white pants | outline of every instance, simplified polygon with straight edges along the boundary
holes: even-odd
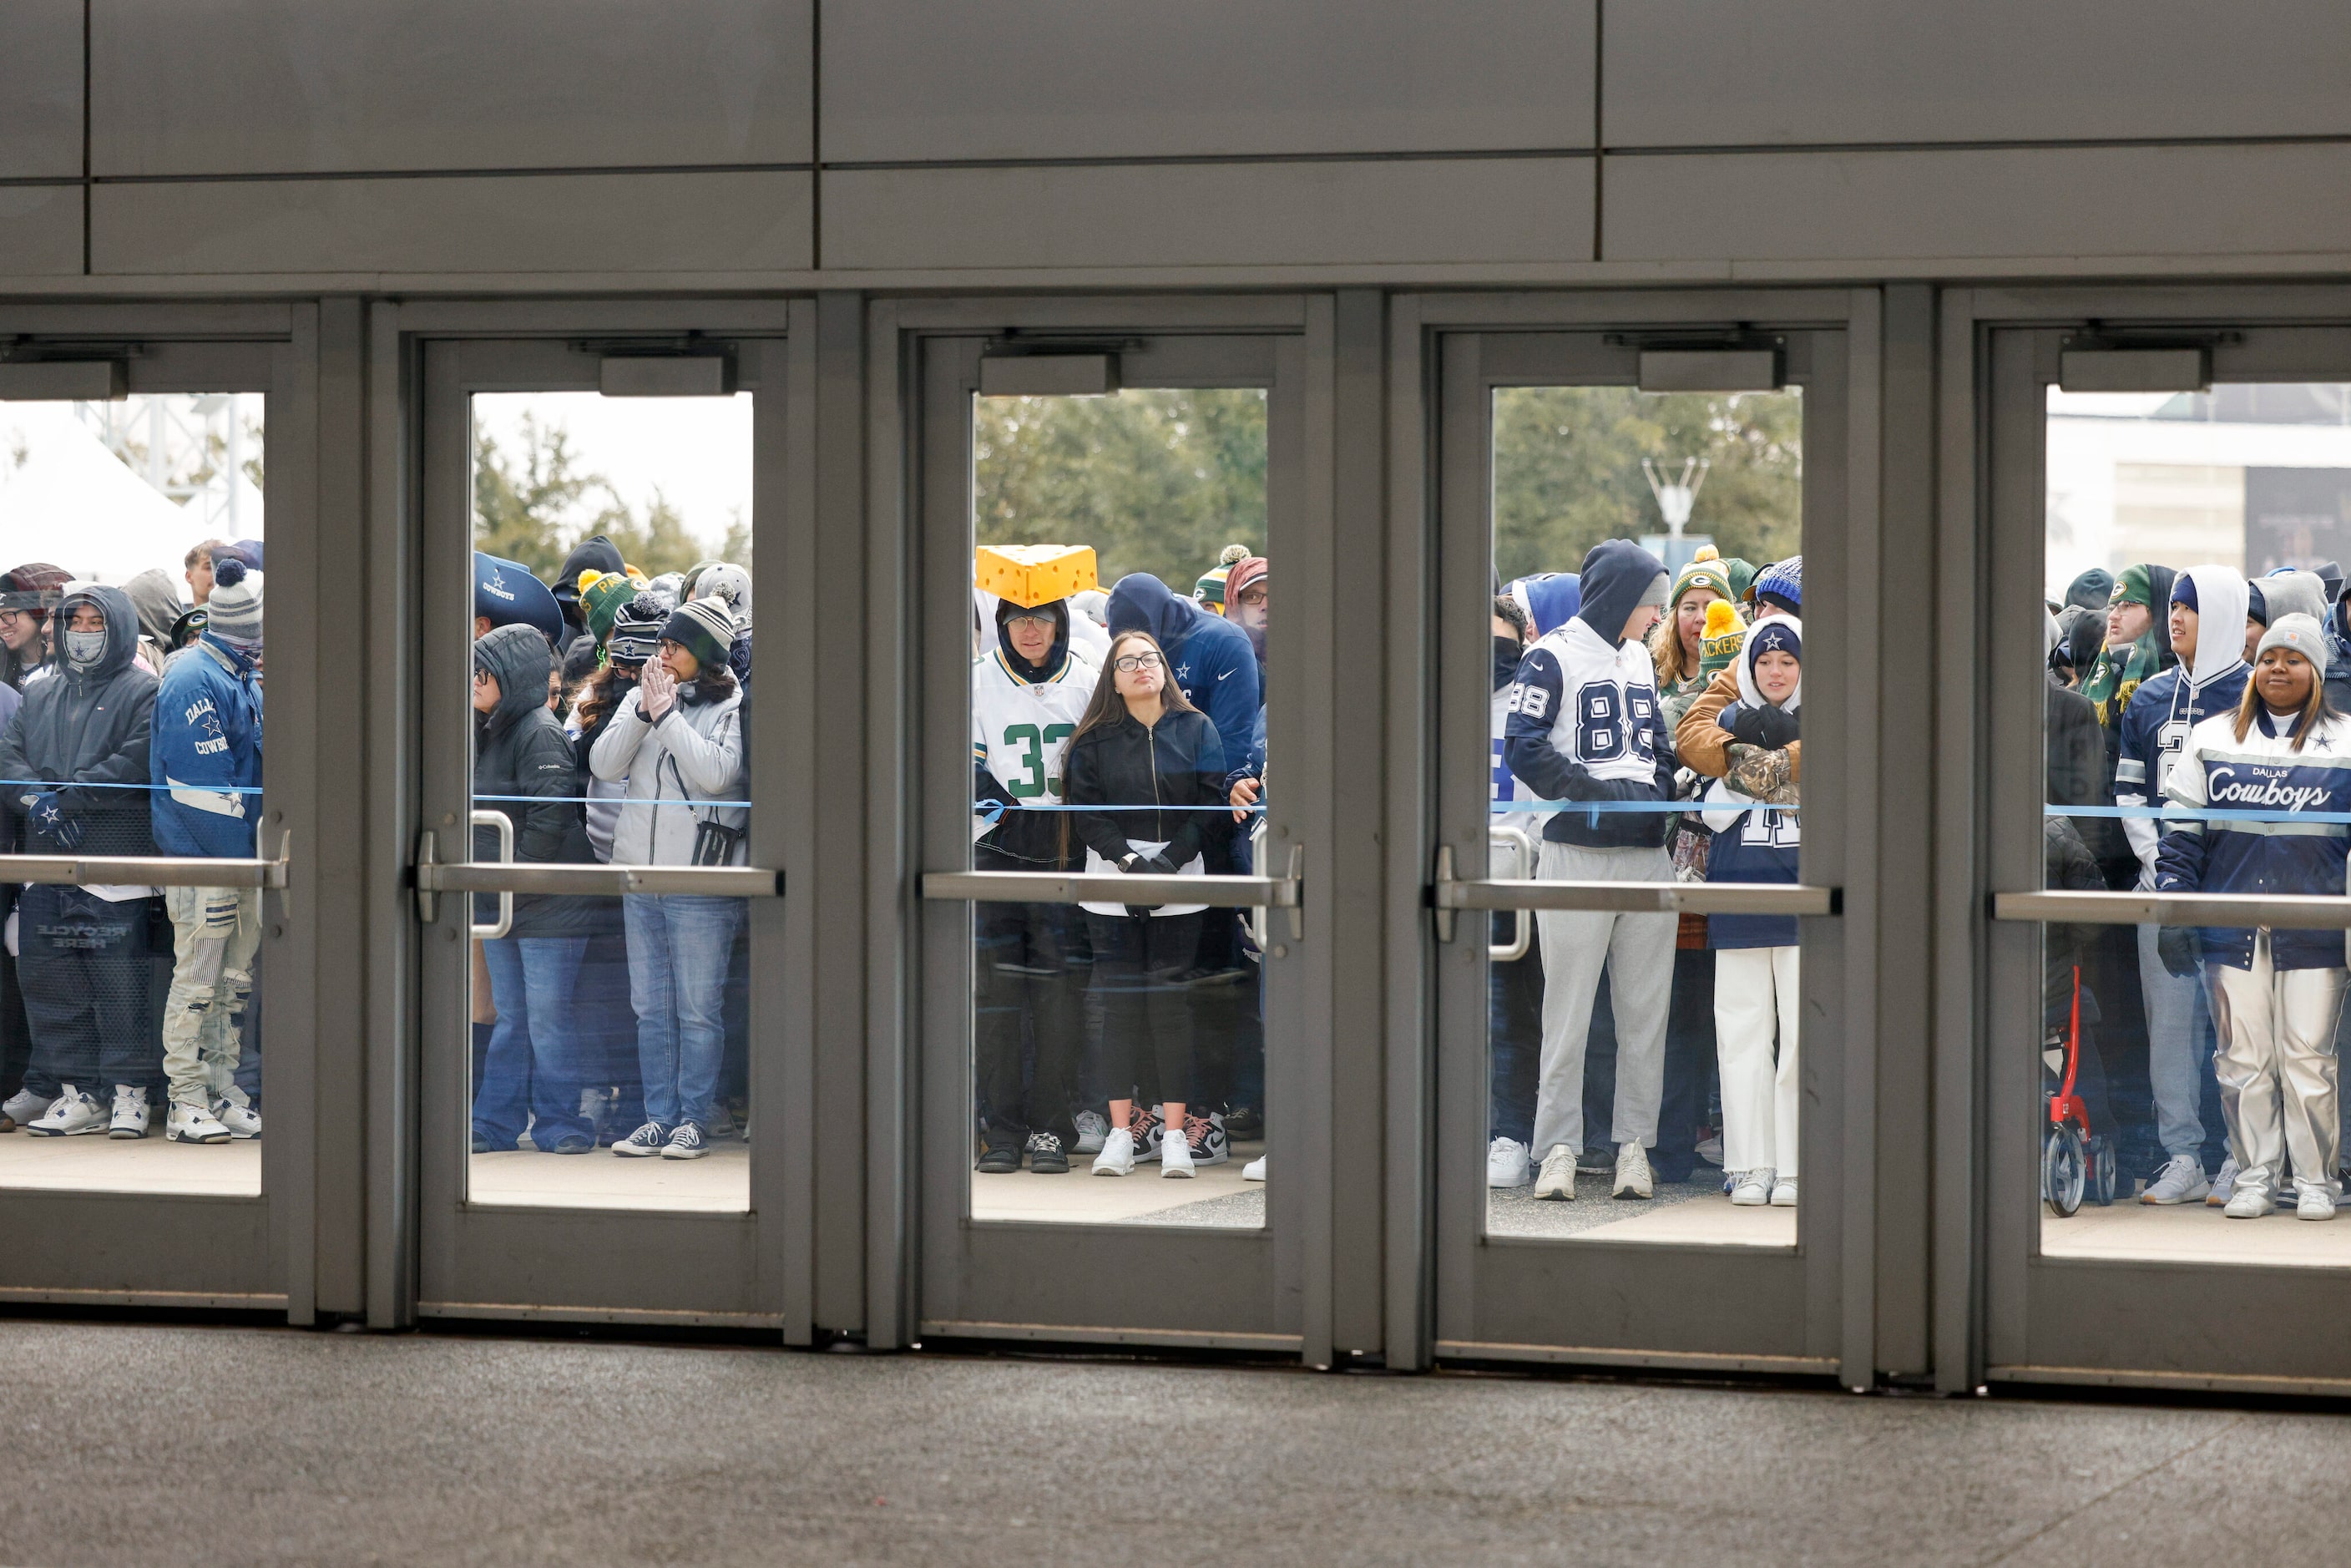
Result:
[[[1544,977],[1542,1027],[1533,1149],[1538,1157],[1561,1145],[1580,1152],[1583,1146],[1583,1092],[1584,1060],[1593,1007],[1604,965],[1610,978],[1617,1044],[1612,1142],[1655,1145],[1659,1121],[1677,916],[1670,913],[1639,914],[1581,911],[1541,911],[1537,915]],[[1664,849],[1595,849],[1543,841],[1537,872],[1541,880],[1671,882],[1675,873]]]
[[[1772,1168],[1783,1179],[1797,1176],[1800,1086],[1798,1061],[1800,947],[1787,946],[1716,951],[1715,1008],[1723,1120],[1724,1166],[1730,1171]]]
[[[2215,964],[2206,966],[2220,1049],[2214,1061],[2241,1191],[2250,1184],[2268,1195],[2279,1192],[2289,1156],[2296,1182],[2333,1182],[2340,1152],[2335,1035],[2347,976],[2343,967],[2274,970],[2270,931],[2257,931],[2250,970]]]

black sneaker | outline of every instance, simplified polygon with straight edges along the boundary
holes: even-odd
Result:
[[[1049,1133],[1038,1132],[1030,1134],[1027,1141],[1026,1151],[1030,1170],[1037,1174],[1066,1174],[1070,1168],[1069,1159],[1059,1136]]]
[[[1262,1118],[1256,1108],[1246,1105],[1235,1105],[1225,1113],[1223,1119],[1226,1131],[1234,1141],[1249,1141],[1260,1136],[1263,1131]]]
[[[977,1163],[976,1170],[980,1174],[1010,1174],[1019,1170],[1022,1151],[1018,1145],[1006,1146],[991,1146],[983,1151]]]

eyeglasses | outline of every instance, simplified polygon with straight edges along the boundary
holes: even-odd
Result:
[[[1016,613],[1007,617],[1007,625],[1013,628],[1026,628],[1033,630],[1047,630],[1055,628],[1055,618],[1049,613]]]
[[[1115,667],[1119,672],[1132,674],[1142,670],[1158,668],[1164,661],[1156,652],[1121,656],[1115,660]]]

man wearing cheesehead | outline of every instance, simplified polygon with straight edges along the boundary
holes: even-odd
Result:
[[[996,639],[972,667],[975,866],[981,871],[1050,872],[1072,864],[1067,815],[1049,809],[1061,804],[1063,755],[1101,675],[1072,646],[1071,594],[1096,587],[1094,551],[1085,548],[1009,546],[978,549],[975,586],[996,597]],[[1076,1134],[1071,1110],[1083,1037],[1080,969],[1083,962],[1082,938],[1070,905],[981,903],[976,916],[976,1078],[986,1118],[979,1172],[1004,1175],[1019,1170],[1024,1154],[1037,1174],[1066,1174]],[[1024,1040],[1034,1020],[1034,1073],[1023,1083]]]

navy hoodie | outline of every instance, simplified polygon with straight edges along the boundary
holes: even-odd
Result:
[[[1171,664],[1170,675],[1187,699],[1207,716],[1220,737],[1256,737],[1245,758],[1228,760],[1232,777],[1262,777],[1264,765],[1263,737],[1257,721],[1262,702],[1256,655],[1247,634],[1237,625],[1174,593],[1163,581],[1144,572],[1123,577],[1111,591],[1106,621],[1113,638],[1133,629],[1145,631],[1156,638]]]

